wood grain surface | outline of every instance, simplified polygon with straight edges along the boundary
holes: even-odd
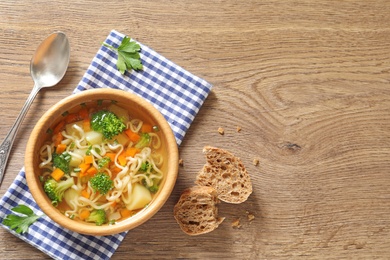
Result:
[[[53,31],[62,30],[68,35],[71,45],[70,67],[63,81],[56,87],[39,93],[19,130],[0,191],[2,196],[23,166],[25,145],[32,129],[39,118],[50,106],[70,94],[80,80],[104,39],[113,28],[147,45],[177,64],[214,85],[212,92],[204,104],[180,147],[180,156],[185,164],[180,168],[178,181],[171,198],[158,214],[142,226],[130,231],[112,259],[389,259],[390,252],[390,2],[385,0],[345,1],[277,1],[273,0],[225,1],[121,1],[63,0],[59,1],[5,0],[0,2],[0,139],[5,138],[33,86],[29,71],[29,61],[40,41]],[[254,192],[245,203],[237,205],[220,203],[220,215],[227,218],[218,229],[206,235],[191,237],[182,232],[173,217],[172,210],[182,191],[194,184],[195,176],[206,161],[201,152],[205,144],[227,149],[241,158],[252,178]],[[0,228],[0,259],[47,259],[46,255]],[[239,218],[241,227],[231,226]],[[225,130],[224,136],[218,133],[219,126]],[[253,159],[259,159],[259,165],[253,165]],[[251,213],[256,218],[249,220]]]

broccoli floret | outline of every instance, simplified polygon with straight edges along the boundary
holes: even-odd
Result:
[[[70,172],[70,167],[71,155],[67,152],[63,152],[62,154],[58,154],[54,152],[52,155],[53,166],[62,170],[65,174],[69,174]]]
[[[151,139],[150,135],[147,133],[142,133],[141,136],[140,140],[138,142],[135,146],[136,148],[141,149],[147,146],[149,146]]]
[[[142,184],[152,193],[156,193],[158,191],[159,187],[158,181],[154,181],[152,185],[153,186],[148,186],[148,185],[145,179],[143,179]]]
[[[107,139],[111,139],[115,136],[122,132],[124,129],[125,131],[126,126],[113,112],[106,110],[100,110],[92,115],[91,120],[91,126],[93,130],[102,133],[105,138]]]
[[[98,168],[101,169],[107,167],[108,165],[111,161],[110,157],[104,157],[98,160]]]
[[[95,174],[90,180],[91,187],[96,191],[94,192],[98,192],[104,195],[105,194],[110,191],[113,187],[113,182],[108,175],[102,172],[98,172],[100,173]]]
[[[44,190],[45,192],[52,202],[53,205],[56,206],[62,201],[63,197],[65,191],[71,187],[74,183],[73,177],[71,177],[64,180],[62,180],[58,182],[52,178],[47,179],[44,184]]]
[[[159,187],[156,183],[154,184],[152,185],[154,186],[147,187],[151,193],[156,193],[158,191]]]
[[[106,213],[103,209],[97,209],[92,211],[89,216],[86,220],[88,222],[94,222],[97,226],[101,226],[103,224],[107,222],[107,218]]]

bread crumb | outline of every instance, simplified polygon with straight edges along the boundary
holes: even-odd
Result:
[[[241,227],[240,220],[239,218],[238,218],[234,220],[231,225],[233,228],[240,228]]]
[[[240,132],[241,131],[241,127],[239,126],[237,126],[236,129],[237,132]]]
[[[219,134],[224,135],[224,129],[221,127],[219,127],[218,130]]]
[[[250,221],[252,221],[256,218],[255,217],[253,214],[249,214],[247,215],[248,221],[252,222]]]
[[[179,166],[183,166],[184,165],[183,161],[184,160],[180,158],[179,161]]]
[[[255,166],[259,165],[259,159],[255,158],[254,160],[253,158],[253,165]]]

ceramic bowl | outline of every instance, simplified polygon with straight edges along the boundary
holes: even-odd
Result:
[[[25,157],[25,168],[27,183],[30,190],[35,200],[44,213],[54,221],[63,227],[82,234],[101,236],[115,234],[135,228],[148,220],[160,210],[169,197],[174,187],[178,172],[178,147],[173,133],[168,123],[161,113],[152,105],[149,102],[138,96],[121,90],[103,88],[87,90],[77,94],[72,95],[62,100],[49,109],[40,119],[34,128],[28,141]],[[51,129],[61,121],[66,113],[78,110],[82,104],[88,107],[99,106],[103,102],[114,102],[119,106],[128,110],[130,115],[148,121],[152,122],[158,126],[162,145],[161,153],[164,159],[162,170],[164,173],[164,177],[158,191],[153,198],[149,205],[134,215],[124,220],[118,222],[112,225],[104,225],[98,226],[94,224],[71,219],[60,212],[57,208],[52,205],[51,201],[45,193],[39,176],[40,170],[39,165],[40,163],[39,152],[44,142],[51,139]]]

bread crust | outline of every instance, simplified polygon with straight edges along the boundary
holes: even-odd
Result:
[[[204,146],[203,153],[205,154],[207,162],[197,176],[195,183],[201,186],[208,186],[213,187],[216,191],[220,200],[229,203],[238,204],[247,200],[252,191],[252,184],[248,173],[240,158],[237,157],[228,151],[223,149],[210,146]]]
[[[214,188],[205,186],[194,186],[183,191],[178,201],[174,207],[174,216],[182,231],[189,235],[193,236],[207,233],[214,230],[223,222],[224,218],[218,217],[218,210],[217,205],[219,201],[217,197],[217,193]]]

